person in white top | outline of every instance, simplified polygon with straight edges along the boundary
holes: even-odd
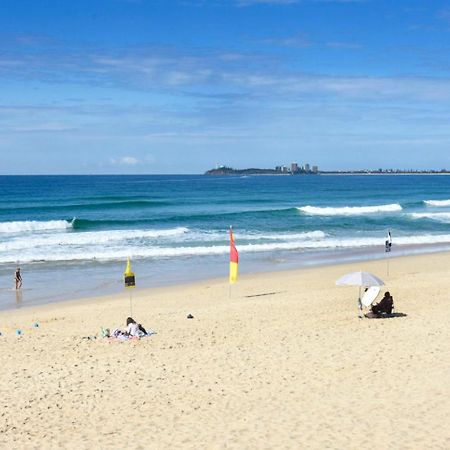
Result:
[[[140,324],[136,323],[136,322],[133,318],[129,317],[127,319],[127,331],[128,335],[136,337],[141,337],[147,335],[147,333],[144,327]]]

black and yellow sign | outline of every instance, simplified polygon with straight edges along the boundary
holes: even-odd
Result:
[[[131,266],[130,259],[128,259],[127,264],[127,266],[124,275],[124,280],[125,288],[135,288],[136,284],[135,283],[135,275],[131,270]]]
[[[135,286],[135,275],[133,274],[129,274],[131,275],[125,276],[124,282],[125,280],[125,288],[134,288]]]

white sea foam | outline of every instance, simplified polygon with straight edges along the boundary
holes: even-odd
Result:
[[[64,246],[27,248],[20,251],[6,251],[0,252],[0,262],[4,263],[41,261],[54,262],[60,261],[123,260],[127,257],[138,258],[158,259],[203,256],[223,255],[225,259],[229,251],[229,245],[219,244],[210,246],[202,244],[188,246],[184,245],[173,246],[163,245],[141,245],[135,244],[127,245],[117,241],[116,244],[105,246],[100,243],[96,245],[77,247]],[[377,247],[384,248],[384,240],[379,237],[343,238],[328,237],[323,239],[301,239],[296,241],[282,242],[256,243],[237,244],[240,254],[252,253],[296,250],[331,249]],[[402,236],[395,237],[394,246],[411,245],[438,244],[450,244],[450,234],[445,235],[424,235]]]
[[[252,237],[263,240],[284,240],[291,241],[314,240],[319,240],[325,238],[327,235],[323,231],[317,230],[315,231],[299,233],[271,233],[259,235],[253,235],[243,234],[241,237],[238,232],[236,235],[242,239],[246,239],[250,240]]]
[[[342,207],[318,207],[310,206],[298,207],[297,209],[303,213],[310,215],[333,216],[341,215],[344,216],[360,215],[391,212],[401,211],[402,209],[401,204],[385,204],[387,205],[364,206],[356,207],[352,206]]]
[[[228,232],[206,231],[192,231],[185,227],[177,227],[172,229],[146,230],[114,230],[90,232],[41,234],[23,235],[9,237],[0,243],[0,251],[17,251],[25,249],[39,249],[43,251],[50,248],[59,249],[63,248],[76,250],[82,247],[87,249],[98,246],[112,246],[116,247],[121,245],[132,246],[137,246],[169,244],[181,246],[185,244],[196,244],[207,243],[211,245],[222,244],[228,240]],[[298,233],[268,233],[264,234],[252,233],[235,233],[235,238],[244,241],[294,241],[317,240],[325,238],[326,234],[318,229],[317,231]]]
[[[44,248],[79,247],[84,247],[88,248],[92,246],[122,244],[126,245],[134,241],[139,241],[157,239],[173,239],[188,233],[189,229],[185,227],[178,227],[170,229],[144,230],[114,230],[90,232],[42,234],[19,236],[0,243],[0,251],[7,251],[31,248]]]
[[[252,233],[244,232],[234,231],[234,235],[235,239],[250,241],[259,240],[257,241],[273,240],[282,241],[289,240],[287,241],[297,240],[322,239],[326,237],[326,233],[317,229],[316,231],[297,233],[284,232],[272,233],[266,233],[262,234],[256,231]],[[211,232],[205,231],[193,232],[188,237],[195,240],[203,239],[201,240],[223,240],[228,238],[228,235],[226,231],[221,233],[216,231]]]
[[[425,200],[424,203],[430,206],[441,207],[450,206],[450,200]]]
[[[73,224],[73,220],[72,222],[64,220],[54,220],[50,221],[18,221],[6,222],[0,223],[0,233],[14,233],[27,232],[49,230],[62,230],[72,228]]]
[[[410,217],[414,218],[415,219],[428,219],[446,223],[450,223],[450,212],[441,212],[439,213],[410,213]]]

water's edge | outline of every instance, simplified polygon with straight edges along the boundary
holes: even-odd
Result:
[[[124,293],[123,282],[123,264],[113,263],[97,263],[81,269],[77,264],[68,264],[64,267],[60,265],[57,270],[50,270],[44,265],[24,265],[24,288],[18,291],[14,289],[0,289],[0,311],[12,310],[50,304],[58,304],[63,302]],[[246,275],[342,265],[386,259],[386,266],[395,267],[395,258],[446,252],[450,251],[450,245],[446,246],[431,244],[427,245],[406,246],[389,253],[382,252],[379,247],[363,248],[350,250],[346,249],[320,252],[306,252],[299,255],[281,254],[271,258],[264,254],[262,258],[255,258],[252,254],[250,260],[239,262],[240,275]],[[168,272],[161,276],[165,267],[154,267],[156,262],[136,261],[133,266],[137,281],[137,291],[155,288],[161,288],[202,282],[206,283],[210,280],[223,278],[226,283],[228,275],[228,263],[223,261],[218,261],[216,257],[204,257],[198,267],[189,260],[179,262],[178,268],[173,268],[171,263]],[[0,278],[1,285],[5,285],[6,273],[1,273]],[[381,278],[386,277],[386,273],[376,274]]]

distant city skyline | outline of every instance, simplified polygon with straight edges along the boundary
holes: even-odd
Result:
[[[202,173],[219,162],[234,167],[276,167],[280,161],[313,161],[321,170],[404,169],[450,169],[450,5],[447,1],[327,0],[97,0],[61,1],[3,0],[0,18],[0,174],[119,174]]]
[[[450,173],[450,169],[444,167],[440,168],[418,168],[414,169],[406,167],[402,168],[374,167],[369,167],[357,169],[348,168],[346,169],[334,169],[322,170],[315,164],[293,162],[288,165],[284,164],[273,167],[261,167],[254,163],[251,167],[234,167],[217,163],[213,169],[208,169],[207,172],[225,170],[241,171],[256,170],[270,170],[277,172],[288,174],[305,173],[362,173],[375,174],[380,173],[384,174],[407,173],[427,173],[446,174]]]

